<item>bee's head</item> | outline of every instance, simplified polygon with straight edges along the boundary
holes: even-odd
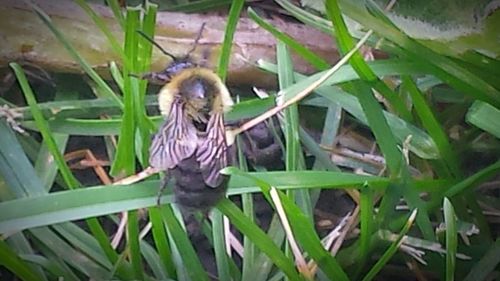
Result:
[[[198,66],[190,60],[189,57],[186,57],[182,59],[174,59],[167,67],[164,71],[167,74],[171,77],[172,77],[178,74],[182,71],[186,69],[192,68]]]
[[[156,82],[159,84],[164,84],[168,82],[175,76],[187,69],[197,67],[197,66],[191,59],[191,54],[196,48],[199,40],[200,40],[205,23],[203,23],[201,28],[194,42],[193,46],[184,57],[177,57],[163,49],[161,46],[145,33],[139,30],[136,31],[144,37],[144,38],[155,46],[166,55],[172,58],[172,62],[163,70],[159,72],[153,72],[143,75],[142,78],[149,80],[152,82]]]
[[[208,114],[211,109],[211,104],[214,98],[214,95],[216,91],[215,87],[211,81],[203,77],[196,75],[191,75],[193,76],[188,76],[180,82],[179,87],[179,94],[186,104],[190,106],[193,110],[198,112],[202,114]]]

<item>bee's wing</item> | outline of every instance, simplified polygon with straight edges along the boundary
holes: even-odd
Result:
[[[196,153],[196,158],[199,163],[205,183],[211,187],[218,187],[222,182],[224,178],[219,172],[222,168],[226,167],[228,162],[227,157],[227,146],[225,136],[225,126],[224,128],[222,113],[216,113],[211,116],[207,125],[207,134],[200,144]]]
[[[182,104],[178,101],[173,101],[168,117],[154,137],[150,149],[150,165],[155,168],[165,170],[173,168],[181,161],[193,155],[197,145],[198,140],[195,127],[190,121],[184,112]]]

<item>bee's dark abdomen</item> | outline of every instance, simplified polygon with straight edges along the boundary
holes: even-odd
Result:
[[[207,209],[215,205],[218,201],[224,197],[227,187],[227,179],[225,179],[221,185],[215,188],[206,185],[200,168],[199,162],[196,161],[196,156],[192,156],[183,160],[174,168],[169,171],[175,182],[174,187],[174,193],[176,202],[185,207],[195,209]]]
[[[247,158],[253,165],[265,167],[269,170],[279,170],[283,168],[282,158],[283,154],[280,144],[276,139],[265,123],[261,122],[252,128],[243,135],[243,143],[244,153]],[[275,128],[279,128],[276,123]]]

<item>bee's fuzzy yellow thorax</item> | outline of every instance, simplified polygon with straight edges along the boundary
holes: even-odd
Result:
[[[233,103],[229,92],[227,88],[220,78],[210,69],[201,67],[195,67],[183,70],[172,78],[170,82],[168,83],[160,90],[158,99],[160,111],[162,115],[167,116],[169,115],[171,105],[175,98],[180,95],[179,90],[182,82],[194,76],[197,76],[208,81],[214,85],[217,92],[214,96],[215,98],[212,110],[225,112],[229,111]]]

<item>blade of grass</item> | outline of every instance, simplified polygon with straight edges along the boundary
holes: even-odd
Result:
[[[383,82],[367,65],[360,53],[355,53],[351,59],[350,63],[356,72],[364,82],[382,95],[391,105],[401,118],[407,121],[412,121],[412,116],[400,97]],[[332,21],[332,25],[336,28],[332,35],[337,37],[336,38],[340,52],[345,53],[355,45],[353,39],[350,34],[344,21],[341,16],[340,10],[336,1],[327,1],[326,11]]]
[[[37,127],[40,128],[40,132],[48,148],[52,154],[63,177],[65,181],[71,189],[77,188],[81,185],[79,183],[72,173],[67,165],[56,144],[50,131],[49,127],[37,105],[37,102],[31,89],[29,85],[25,75],[21,67],[16,63],[11,63],[10,66],[14,71],[25,96],[26,100],[30,107],[36,123]]]
[[[1,185],[8,187],[0,193],[2,201],[4,201],[31,196],[40,196],[45,194],[45,189],[38,177],[30,162],[16,138],[11,128],[2,120],[0,120],[0,133],[2,136],[0,139],[0,170],[2,178],[5,183]]]
[[[152,230],[153,234],[153,238],[163,266],[169,277],[173,279],[176,279],[175,265],[174,265],[170,251],[170,246],[167,239],[167,235],[161,218],[161,214],[159,208],[156,207],[148,208],[149,212],[149,217],[151,222],[153,226]]]
[[[405,50],[402,54],[405,57],[411,56],[415,60],[420,60],[428,63],[432,73],[458,90],[474,98],[488,102],[500,108],[500,92],[492,86],[466,69],[446,57],[436,53],[422,44],[410,38],[402,32],[388,24],[383,20],[374,17],[368,13],[365,9],[350,1],[341,0],[343,11],[350,17],[364,26],[368,26],[377,33],[398,45]]]
[[[189,2],[185,4],[177,5],[168,8],[169,11],[175,11],[187,13],[199,12],[206,11],[210,11],[212,10],[230,5],[233,1],[231,0],[200,0],[202,1]]]
[[[30,229],[31,234],[38,240],[48,247],[55,254],[74,268],[88,277],[102,280],[111,278],[111,273],[77,250],[73,248],[49,229],[45,227],[35,228]]]
[[[54,25],[50,17],[37,6],[31,2],[28,2],[33,9],[39,17],[49,28],[53,32],[56,37],[63,45],[68,52],[73,58],[74,60],[78,62],[83,69],[99,87],[100,91],[99,91],[103,96],[112,100],[121,108],[123,108],[123,103],[120,97],[116,95],[106,82],[94,71],[88,62],[86,62],[84,58],[80,56],[70,43],[65,37]]]
[[[362,280],[365,281],[373,280],[373,279],[388,262],[398,249],[403,242],[404,237],[411,227],[414,221],[417,214],[417,209],[413,210],[400,233],[397,238],[389,247],[384,253],[381,258],[379,258],[377,262],[363,278]]]
[[[255,257],[258,250],[253,243],[251,239],[247,236],[243,236],[243,247],[244,247],[242,263],[242,275],[241,280],[246,281],[255,280],[255,273],[253,269],[253,265],[255,264]],[[242,193],[241,196],[242,208],[243,212],[248,219],[253,223],[255,223],[255,216],[253,200],[253,195],[250,193]],[[237,136],[236,141],[237,146],[238,158],[239,169],[244,171],[248,171],[246,159],[243,150],[242,136]]]
[[[449,169],[449,173],[458,178],[463,174],[459,166],[458,157],[451,146],[446,133],[433,113],[431,108],[426,102],[417,86],[411,78],[406,75],[402,77],[402,86],[409,92],[414,104],[414,107],[421,120],[424,127],[430,134],[440,152],[441,158],[446,164],[447,168]]]
[[[271,259],[273,263],[285,273],[290,280],[302,280],[298,274],[292,261],[284,255],[281,251],[265,233],[247,218],[232,202],[227,199],[223,199],[216,206],[222,213],[230,219],[231,223],[241,231],[244,235],[249,237],[257,247]]]
[[[245,2],[244,0],[236,0],[232,2],[231,7],[227,19],[226,28],[224,34],[224,40],[222,44],[221,51],[219,58],[217,72],[222,81],[225,81],[226,79],[230,56],[233,43],[233,38],[237,25],[241,11]]]
[[[500,262],[500,239],[497,239],[489,248],[484,254],[472,267],[469,273],[465,276],[464,281],[477,281],[488,280],[488,276],[493,273]]]
[[[138,91],[136,79],[129,76],[129,73],[133,73],[137,68],[137,60],[131,60],[131,69],[123,68],[124,88],[124,108],[117,149],[115,157],[111,169],[110,174],[114,176],[123,176],[135,173],[135,153],[136,147],[135,143],[136,123],[135,105],[136,97]],[[128,58],[137,58],[138,41],[136,29],[139,29],[139,21],[141,10],[138,8],[127,8],[125,28],[126,27],[124,44],[125,54]]]
[[[392,179],[399,179],[408,186],[404,195],[405,198],[412,207],[420,209],[417,219],[417,223],[423,233],[425,238],[430,240],[434,238],[434,234],[428,214],[424,207],[424,203],[416,191],[412,186],[412,180],[402,154],[397,146],[397,142],[388,124],[381,107],[372,92],[369,84],[361,82],[357,83],[351,83],[354,89],[368,120],[368,123],[384,156],[384,157]],[[345,53],[353,48],[354,42],[347,29],[338,5],[337,0],[326,0],[326,11],[336,29],[337,41],[341,52]],[[361,56],[357,53],[352,56],[350,63],[362,79],[370,81],[374,76],[371,70],[368,70]],[[368,75],[366,71],[369,71]]]
[[[79,249],[82,252],[109,270],[111,270],[113,266],[106,256],[104,252],[94,237],[81,228],[75,224],[71,223],[62,223],[60,224],[52,225],[52,228],[60,235],[70,244],[75,248]]]
[[[55,179],[57,174],[57,163],[55,163],[50,151],[43,142],[39,150],[37,156],[35,163],[35,169],[39,177],[48,191],[52,188]],[[66,145],[70,135],[65,134],[61,134],[53,133],[53,136],[61,154],[63,154],[66,149]],[[72,99],[78,98],[77,97],[78,92],[65,90],[63,85],[63,89],[60,88],[58,92],[56,93],[55,100]]]
[[[180,224],[177,220],[174,214],[170,205],[164,205],[161,207],[161,211],[164,222],[167,226],[172,238],[174,241],[178,249],[184,265],[189,265],[189,269],[187,272],[191,280],[204,280],[208,281],[209,279],[194,249],[185,232],[182,228]]]
[[[481,183],[482,183],[495,176],[500,172],[500,161],[498,161],[477,172],[471,176],[456,184],[448,188],[444,194],[447,197],[452,197],[457,195],[461,193],[465,190],[477,187]]]
[[[127,235],[127,246],[129,250],[129,254],[131,262],[133,269],[133,273],[134,279],[139,280],[143,280],[144,276],[141,256],[139,240],[139,230],[138,221],[137,210],[133,210],[128,212]]]
[[[479,101],[475,101],[469,109],[466,116],[466,121],[471,124],[493,135],[498,138],[500,138],[500,128],[496,122],[490,122],[493,120],[500,120],[500,110],[487,103]]]
[[[324,122],[323,129],[321,137],[320,144],[324,146],[332,146],[335,142],[336,136],[338,131],[341,124],[342,111],[342,107],[332,102],[328,107]],[[318,169],[318,167],[322,167],[323,169],[335,171],[339,171],[338,167],[337,167],[332,163],[329,165],[325,165],[321,163],[317,156],[316,157],[313,169]],[[325,154],[323,150],[320,150],[321,154],[326,156],[327,163],[331,161],[329,156]],[[309,151],[312,150],[308,147]]]
[[[278,117],[280,121],[281,127],[285,134],[285,166],[287,171],[303,170],[305,167],[302,150],[300,145],[299,130],[299,119],[298,104],[292,104],[284,110],[283,114],[279,113]],[[278,41],[276,53],[277,55],[278,77],[279,86],[280,90],[284,89],[290,86],[294,83],[293,70],[293,65],[290,54],[286,46],[282,41]],[[291,199],[299,204],[304,213],[308,214],[312,220],[313,215],[310,196],[307,190],[288,192],[286,193]]]
[[[130,62],[125,55],[124,51],[111,31],[107,26],[102,17],[99,16],[85,1],[81,0],[74,1],[83,9],[96,25],[106,37],[112,48],[115,53],[122,59],[124,64],[130,67]],[[116,18],[117,13],[114,17]]]
[[[148,81],[144,79],[138,81],[135,78],[129,77],[133,81],[139,84],[138,86],[139,90],[134,96],[136,126],[140,137],[137,146],[137,156],[142,166],[145,167],[149,166],[149,149],[151,138],[151,133],[156,130],[156,127],[147,116],[146,103],[146,93]],[[145,38],[141,36],[138,38],[137,67],[133,70],[137,73],[145,73],[149,71],[151,63],[153,46],[150,42],[146,42]],[[143,32],[153,38],[155,29],[157,10],[157,5],[146,1],[143,14],[141,27]]]
[[[166,280],[167,278],[167,274],[162,265],[159,255],[152,246],[145,241],[141,239],[140,244],[141,253],[144,258],[146,265],[150,268],[152,273],[154,274],[154,279],[152,280]],[[144,269],[146,273],[147,271],[148,273],[148,269]]]
[[[158,180],[153,180],[124,186],[97,186],[68,191],[55,192],[47,195],[7,201],[0,204],[0,233],[18,231],[26,228],[103,215],[152,206],[156,204]],[[346,173],[315,171],[301,171],[299,172],[276,172],[252,173],[252,175],[259,177],[277,188],[284,189],[313,188],[337,188],[358,187],[366,182],[375,189],[382,190],[386,187],[389,181],[383,178],[357,175]],[[234,174],[229,183],[228,195],[255,192],[259,189],[252,180]],[[166,192],[162,197],[162,202],[172,202],[173,198],[171,192]],[[426,181],[426,187],[432,184]]]
[[[387,120],[399,143],[401,144],[407,139],[408,135],[412,135],[409,145],[410,150],[419,156],[425,159],[436,159],[439,155],[438,151],[432,139],[426,133],[409,123],[388,112],[384,112],[384,116],[386,116]],[[345,92],[334,86],[321,86],[314,91],[334,103],[341,105],[347,111],[363,123],[368,125],[369,123],[367,118],[358,99],[352,95]],[[283,91],[284,95],[290,98],[309,84],[323,72],[307,77],[297,73],[295,78],[300,80],[297,83]],[[346,72],[339,72],[324,83],[326,84],[336,84],[336,81],[341,82],[351,81],[351,79],[343,79],[346,77],[340,77]],[[277,72],[276,66],[266,63],[260,63],[260,67],[273,72]],[[318,106],[321,105],[325,106],[325,102],[321,101],[313,104]],[[404,72],[410,69],[399,69]],[[308,101],[312,102],[312,98]],[[397,71],[393,73],[398,74]]]
[[[228,281],[232,279],[231,277],[227,252],[225,239],[227,239],[224,231],[223,218],[222,214],[218,210],[214,209],[211,214],[213,243],[214,247],[217,269],[218,275],[218,279],[222,281]]]
[[[308,62],[315,67],[320,70],[324,70],[330,68],[329,63],[299,43],[291,37],[281,32],[269,23],[265,21],[260,17],[257,14],[253,9],[249,7],[248,12],[249,17],[257,23],[261,27],[275,36],[276,38],[285,43],[302,57]]]
[[[363,110],[366,115],[369,125],[386,160],[386,163],[393,178],[401,173],[402,165],[403,161],[401,153],[397,147],[397,143],[383,114],[382,109],[378,102],[367,85],[363,83],[355,83],[354,86],[356,93]],[[347,29],[336,0],[330,0],[326,2],[326,11],[336,29],[337,40],[338,46],[342,53],[345,53],[354,46],[354,42]],[[350,63],[362,79],[368,75],[363,73],[366,69],[361,66],[362,57],[357,53],[351,57]]]
[[[13,234],[4,240],[9,246],[11,250],[15,251],[18,256],[26,260],[25,256],[34,256],[36,253],[27,237],[22,232],[18,232]],[[47,281],[48,279],[42,267],[32,263],[31,267],[40,280]]]
[[[252,279],[247,279],[250,280],[256,281],[263,280],[270,280],[269,276],[273,268],[273,264],[268,256],[264,253],[260,252],[256,257],[253,266],[254,270],[254,274]],[[279,219],[277,215],[274,215],[271,221],[267,232],[267,236],[279,247],[283,244],[285,238],[285,234],[283,228]],[[280,276],[284,276],[282,273]]]
[[[360,233],[360,262],[358,265],[358,274],[362,271],[368,259],[371,245],[371,238],[373,233],[375,229],[374,220],[373,193],[369,186],[363,186],[360,190]]]
[[[25,261],[18,257],[18,255],[13,251],[11,249],[7,243],[0,239],[0,264],[6,268],[17,276],[23,280],[28,281],[33,280],[33,281],[41,279],[38,275]]]
[[[72,173],[60,152],[54,140],[51,132],[46,121],[37,105],[35,98],[23,72],[19,65],[12,63],[11,66],[14,70],[25,95],[27,102],[32,110],[33,115],[38,128],[40,129],[43,139],[54,158],[58,168],[67,186],[71,189],[78,189],[81,185]],[[99,223],[96,218],[88,218],[87,223],[96,238],[112,263],[116,262],[117,258],[116,252],[112,249],[106,234]],[[122,270],[120,266],[120,272]]]
[[[444,215],[446,230],[446,268],[445,281],[451,281],[455,280],[455,267],[456,263],[457,243],[457,236],[456,221],[455,212],[452,205],[450,201],[445,196],[443,206]]]
[[[347,275],[335,259],[329,252],[324,249],[311,221],[309,217],[304,214],[296,204],[281,191],[277,191],[281,200],[283,207],[290,222],[295,237],[310,257],[314,259],[323,272],[332,280],[349,280]],[[271,198],[270,192],[272,188],[270,184],[263,180],[241,171],[233,167],[229,168],[226,168],[225,171],[251,179],[260,187],[267,200],[272,204],[274,202]]]
[[[27,261],[31,263],[36,264],[42,267],[48,273],[54,276],[58,276],[60,278],[64,278],[64,280],[72,281],[76,281],[81,280],[66,267],[62,266],[60,262],[53,260],[55,259],[46,258],[46,256],[36,255],[23,255],[22,258]]]
[[[125,19],[121,10],[122,10],[119,2],[117,1],[119,0],[105,0],[108,5],[111,9],[113,13],[115,18],[123,30],[125,29]]]

